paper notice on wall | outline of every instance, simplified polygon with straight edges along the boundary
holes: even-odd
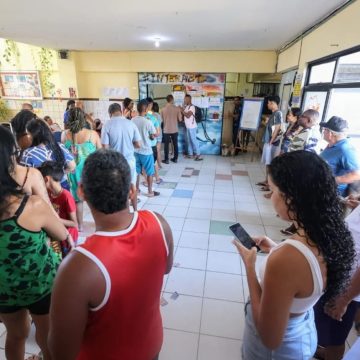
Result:
[[[177,106],[182,106],[184,102],[185,92],[183,91],[174,91],[172,95],[173,95],[174,99],[174,104]]]
[[[220,106],[221,104],[221,99],[218,97],[212,97],[208,98],[209,100],[209,105],[212,106]]]
[[[292,102],[292,106],[298,106],[300,105],[301,97],[301,93],[302,87],[301,89],[302,83],[302,79],[303,75],[302,73],[298,73],[295,78],[294,86],[293,89]]]
[[[127,97],[129,97],[129,89],[124,87],[104,87],[102,90],[102,98],[108,98],[123,99]]]

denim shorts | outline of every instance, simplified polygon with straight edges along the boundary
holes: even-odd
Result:
[[[263,345],[257,331],[253,320],[250,302],[245,305],[245,327],[243,339],[242,356],[243,360],[307,360],[312,358],[317,346],[317,334],[314,319],[314,313],[312,309],[297,317],[289,318],[288,324],[284,334],[283,341],[279,348],[275,350],[270,350]],[[274,323],[274,328],[277,326]]]

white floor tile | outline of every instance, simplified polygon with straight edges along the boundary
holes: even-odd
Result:
[[[198,356],[198,360],[217,360],[221,359],[232,360],[241,360],[241,346],[242,342],[240,340],[236,340],[223,338],[204,335],[200,335],[199,350]]]
[[[174,243],[174,246],[177,246],[181,236],[181,231],[179,230],[173,230],[172,228],[173,239]]]
[[[249,224],[262,225],[262,220],[260,214],[260,213],[253,212],[255,213],[250,213],[245,210],[246,211],[236,211],[236,217],[238,221],[242,224],[245,223]]]
[[[160,196],[154,196],[156,197],[149,198],[147,199],[146,204],[153,205],[167,205],[168,201],[169,201],[170,197]]]
[[[171,293],[164,293],[164,297],[169,303],[165,306],[161,307],[161,311],[163,319],[163,324],[165,328],[170,329],[187,331],[194,332],[199,332],[200,328],[200,324],[202,303],[202,298],[189,296],[181,295],[175,300],[170,299]]]
[[[195,219],[191,219],[187,218],[185,221],[183,229],[184,231],[197,232],[209,233],[210,224],[210,220]]]
[[[280,227],[276,226],[265,226],[265,231],[267,236],[271,238],[271,239],[275,241],[279,241],[283,239],[289,238],[290,236],[282,234],[280,231],[281,229],[285,229],[287,226]]]
[[[203,296],[205,276],[205,271],[180,268],[173,268],[169,276],[165,289],[166,292],[172,293],[176,291],[177,293],[185,295],[199,296],[199,297]]]
[[[244,304],[240,303],[209,299],[205,298],[204,300],[201,324],[201,334],[218,336],[235,339],[242,339],[244,327]]]
[[[183,231],[180,238],[179,245],[181,247],[182,247],[192,248],[208,250],[209,240],[209,234],[207,233],[193,232]]]
[[[260,225],[252,224],[241,223],[241,224],[251,237],[252,236],[260,236],[265,235],[265,231],[264,226]]]
[[[219,185],[215,186],[214,191],[214,192],[221,193],[233,194],[234,192],[232,184],[229,180],[228,182],[230,184],[226,185]]]
[[[285,221],[284,221],[275,215],[273,214],[262,214],[262,213],[260,214],[264,225],[266,226],[271,225],[269,226],[287,227],[291,224]]]
[[[209,239],[209,250],[219,251],[226,252],[230,252],[237,253],[237,251],[235,247],[232,243],[233,237],[231,236],[222,235],[210,234]]]
[[[216,191],[216,188],[214,194],[213,199],[216,200],[225,201],[229,201],[233,202],[234,200],[234,195],[231,193],[221,193]]]
[[[208,253],[207,270],[211,271],[228,273],[233,274],[241,274],[240,255],[233,253],[222,252],[214,251],[209,251]]]
[[[196,184],[195,189],[195,191],[209,192],[213,193],[214,189],[215,188],[211,185]]]
[[[238,201],[234,203],[237,211],[241,211],[250,214],[260,215],[259,209],[256,203],[256,202],[249,203],[249,202]]]
[[[192,199],[184,198],[179,198],[173,197],[169,199],[168,206],[181,207],[189,207],[191,200]]]
[[[235,210],[235,206],[234,201],[229,201],[213,200],[212,207],[216,209],[222,209]]]
[[[176,189],[189,190],[194,190],[195,186],[195,183],[187,183],[179,182],[176,187]]]
[[[182,217],[182,218],[186,217],[187,211],[188,211],[188,207],[174,206],[172,206],[168,205],[163,212],[164,215],[178,217]]]
[[[232,222],[232,221],[235,222],[236,220],[236,214],[235,210],[221,209],[212,208],[211,218],[212,220],[216,220]]]
[[[205,289],[204,297],[225,300],[240,302],[244,302],[244,294],[242,280],[242,276],[240,275],[218,273],[216,272],[209,272],[209,270],[206,274]]]
[[[206,269],[207,251],[205,250],[186,248],[180,248],[180,246],[177,250],[174,261],[175,263],[179,263],[179,267],[186,268],[204,270]]]
[[[160,214],[163,214],[165,207],[164,205],[149,204],[145,204],[142,208],[142,210],[147,210],[154,211]]]
[[[210,219],[211,217],[211,210],[210,208],[204,209],[194,207],[190,207],[189,209],[186,217],[192,219]]]
[[[198,208],[211,209],[212,205],[212,199],[192,199],[190,206],[190,208]]]
[[[171,230],[180,230],[181,232],[184,222],[184,218],[174,217],[166,216],[168,215],[164,214],[165,219],[166,219],[170,226]]]
[[[197,334],[167,329],[164,329],[164,341],[160,355],[159,360],[197,360],[197,356],[198,344],[199,335]]]
[[[6,360],[5,351],[6,350],[0,349],[0,360]]]
[[[193,193],[193,199],[212,199],[213,197],[213,192],[208,191],[204,191],[196,190]]]

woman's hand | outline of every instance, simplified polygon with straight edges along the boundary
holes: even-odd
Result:
[[[260,250],[266,253],[269,253],[272,248],[278,245],[277,244],[277,243],[271,240],[269,237],[265,236],[260,236],[262,237],[254,237],[252,238],[257,246],[261,249]]]
[[[347,207],[352,208],[350,209],[355,209],[360,203],[360,197],[358,194],[357,196],[353,195],[349,195],[346,199],[345,203]]]
[[[255,246],[250,249],[248,249],[239,242],[238,240],[234,239],[232,242],[236,247],[244,263],[246,268],[255,268],[256,258],[257,254],[257,250]]]

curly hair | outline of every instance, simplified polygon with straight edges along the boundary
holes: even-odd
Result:
[[[26,133],[26,127],[28,123],[32,120],[36,118],[36,114],[35,114],[29,110],[21,110],[20,112],[16,114],[14,118],[10,121],[12,125],[13,130],[15,133],[17,137],[19,137],[24,134]]]
[[[295,151],[278,156],[272,162],[269,169],[269,175],[282,194],[288,207],[288,214],[293,216],[292,220],[296,221],[299,227],[303,228],[307,236],[315,245],[325,260],[327,267],[327,283],[324,296],[324,300],[330,300],[343,291],[349,283],[355,255],[353,239],[343,220],[343,211],[339,201],[336,182],[327,163],[314,153],[303,151]]]
[[[83,110],[79,108],[73,108],[69,110],[69,112],[67,126],[67,127],[73,135],[79,132],[84,128],[85,128],[87,123],[86,120],[86,116]]]
[[[82,183],[86,201],[98,211],[108,215],[125,209],[128,205],[128,198],[130,187],[131,178],[129,165],[123,155],[116,151],[101,149],[89,155],[85,162],[84,168],[82,174]]]

